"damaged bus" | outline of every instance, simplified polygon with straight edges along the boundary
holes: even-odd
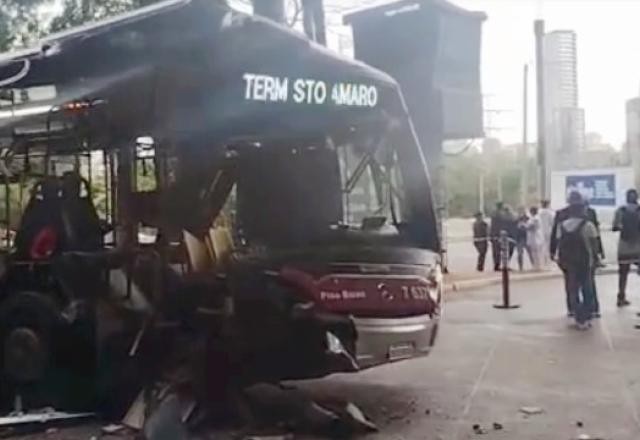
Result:
[[[19,394],[26,404],[77,408],[117,395],[125,381],[141,386],[195,353],[210,386],[321,377],[336,372],[350,372],[426,354],[435,342],[443,292],[438,239],[427,166],[397,83],[387,75],[356,61],[343,59],[295,33],[262,18],[241,14],[217,3],[197,0],[171,0],[125,15],[49,37],[32,49],[0,56],[0,168],[4,185],[3,270],[0,282],[0,388],[6,401]]]

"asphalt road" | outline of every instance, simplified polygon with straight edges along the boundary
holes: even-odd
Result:
[[[355,402],[380,428],[380,432],[365,438],[375,440],[407,439],[428,440],[494,439],[499,440],[571,440],[587,433],[592,439],[615,440],[637,440],[640,436],[640,330],[635,330],[635,306],[619,311],[614,305],[616,279],[612,274],[598,279],[603,316],[590,331],[582,332],[568,328],[560,279],[514,284],[514,302],[522,304],[522,308],[509,311],[496,310],[491,306],[499,297],[498,286],[471,292],[459,292],[450,294],[437,346],[429,357],[388,366],[353,375],[337,375],[326,379],[298,385],[314,396],[335,396]],[[88,439],[94,430],[87,428],[37,438]],[[631,300],[640,305],[639,280],[634,276],[630,283]],[[519,411],[524,407],[539,407],[543,413],[527,416]],[[482,435],[475,433],[473,427],[476,423],[486,432]],[[493,423],[499,423],[502,429],[494,429]]]

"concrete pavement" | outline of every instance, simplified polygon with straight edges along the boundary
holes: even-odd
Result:
[[[560,279],[521,283],[514,288],[514,301],[523,304],[521,309],[509,311],[495,310],[491,305],[500,298],[496,287],[450,296],[438,345],[430,357],[372,370],[358,375],[346,375],[314,383],[312,389],[319,393],[331,392],[353,400],[381,426],[382,431],[371,439],[428,439],[459,440],[472,438],[522,440],[575,440],[582,434],[608,440],[637,440],[640,436],[640,368],[640,331],[633,328],[635,321],[634,308],[619,310],[614,306],[616,278],[609,274],[598,279],[604,315],[589,332],[581,332],[568,328]],[[543,414],[526,416],[518,411],[525,406],[541,407]],[[487,433],[480,436],[472,429],[478,423]],[[631,292],[638,289],[638,279],[631,281]],[[493,430],[493,422],[501,424],[504,430]]]

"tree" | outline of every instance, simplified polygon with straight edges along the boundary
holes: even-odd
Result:
[[[51,32],[55,32],[132,10],[155,3],[159,0],[0,0],[0,52],[30,45],[36,42],[40,38]],[[58,5],[60,1],[62,5],[62,12],[52,18],[45,13],[43,7]]]
[[[42,36],[48,30],[46,25],[41,18],[40,9],[43,5],[51,4],[51,0],[2,0],[0,11],[0,52],[14,48],[29,45]]]
[[[63,0],[63,12],[52,20],[50,30],[54,32],[66,29],[83,24],[87,22],[98,20],[136,9],[145,6],[158,2],[160,0],[84,0],[80,1],[74,0]]]
[[[462,154],[453,155],[445,157],[445,168],[448,202],[449,217],[469,217],[479,209],[479,184],[480,174],[484,172],[484,211],[489,214],[498,199],[497,185],[500,179],[502,186],[502,201],[515,208],[520,205],[520,178],[522,167],[517,154],[520,145],[514,145],[503,148],[485,148],[492,145],[485,145],[482,152],[476,149],[470,149]],[[537,201],[537,196],[535,182],[529,182],[527,203],[534,205]],[[536,166],[535,157],[527,157],[527,164],[529,171],[529,176],[535,176]]]

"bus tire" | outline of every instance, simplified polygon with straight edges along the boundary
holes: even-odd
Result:
[[[24,292],[10,293],[5,300],[0,303],[0,366],[3,383],[18,386],[37,383],[44,378],[53,357],[53,341],[58,313],[56,305],[46,293],[28,291]]]

